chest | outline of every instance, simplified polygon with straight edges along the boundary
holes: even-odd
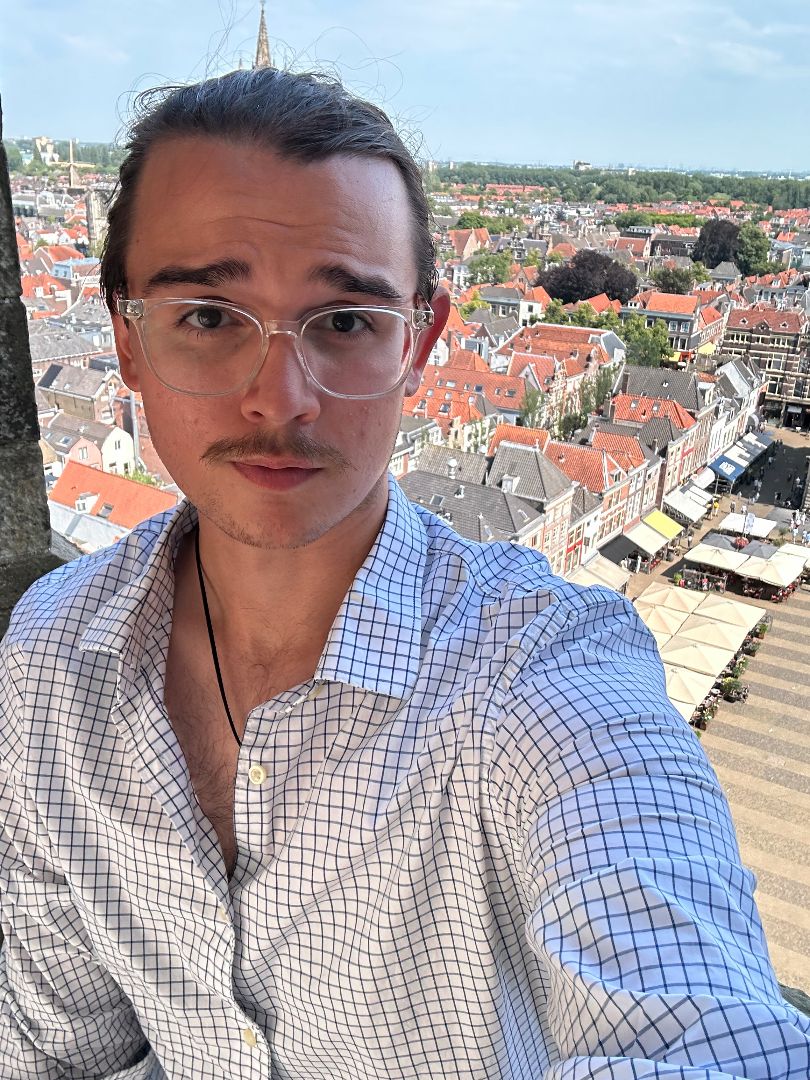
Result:
[[[231,731],[218,690],[192,677],[190,671],[170,662],[167,667],[165,703],[168,714],[185,759],[196,798],[203,812],[217,833],[228,874],[232,873],[236,856],[236,846],[233,823],[234,788],[239,752],[239,748]]]

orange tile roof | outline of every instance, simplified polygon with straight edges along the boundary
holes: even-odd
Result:
[[[596,430],[591,443],[594,448],[607,451],[627,472],[644,464],[646,459],[638,439],[634,436],[610,433]]]
[[[618,394],[612,400],[614,418],[618,421],[634,421],[642,423],[657,417],[668,417],[676,427],[685,430],[697,423],[690,413],[674,399],[664,399],[626,394]]]
[[[594,494],[600,494],[611,486],[610,474],[619,470],[625,478],[625,472],[612,456],[604,450],[572,443],[556,442],[549,442],[543,450],[546,456],[573,481],[577,482]]]
[[[493,456],[501,442],[514,443],[521,445],[527,445],[543,451],[551,438],[550,433],[544,429],[519,426],[513,424],[499,423],[494,432],[487,451],[488,456]]]
[[[51,245],[41,250],[55,263],[75,259],[82,259],[85,257],[82,252],[71,246],[65,245]]]
[[[639,299],[644,309],[650,311],[681,315],[693,315],[698,307],[698,298],[693,294],[681,295],[652,291],[639,294],[635,299]]]
[[[779,330],[786,333],[793,334],[801,333],[807,320],[799,312],[785,311],[780,311],[766,305],[756,305],[748,308],[736,309],[730,312],[726,330],[738,329],[743,330],[750,330],[764,322],[772,332]]]
[[[448,363],[442,366],[428,365],[424,370],[420,388],[421,396],[425,396],[425,390],[434,389],[434,397],[439,397],[447,390],[457,390],[467,394],[482,394],[490,404],[512,410],[522,407],[526,384],[523,378],[496,373],[489,370],[471,369],[467,366],[455,367]]]
[[[96,516],[105,504],[112,506],[112,511],[106,517],[111,523],[130,530],[145,519],[176,505],[176,498],[168,493],[116,474],[106,473],[74,461],[69,461],[48,496],[53,502],[75,509],[76,500],[83,494],[94,494],[97,498],[88,512]]]
[[[70,288],[69,282],[58,279],[47,273],[21,274],[22,296],[32,298],[36,296],[38,287],[43,289],[46,297],[50,295],[52,287],[58,292],[69,292]]]

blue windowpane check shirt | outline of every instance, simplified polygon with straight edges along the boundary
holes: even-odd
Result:
[[[207,1080],[394,1080],[442,1077],[470,1080],[731,1080],[806,1080],[810,1072],[810,1021],[782,1002],[752,897],[753,876],[742,867],[726,801],[695,737],[668,702],[655,643],[627,601],[604,588],[580,589],[552,576],[543,557],[517,546],[467,543],[429,512],[410,505],[393,482],[384,527],[337,614],[314,678],[268,701],[249,714],[234,789],[237,868],[228,881],[215,831],[200,809],[162,700],[165,661],[171,626],[174,554],[196,519],[189,505],[147,522],[110,548],[63,567],[36,583],[17,606],[0,658],[0,898],[5,939],[0,966],[0,1077]]]

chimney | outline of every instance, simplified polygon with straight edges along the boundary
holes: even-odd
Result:
[[[463,498],[465,493],[465,488],[462,483],[457,489],[453,495],[457,498]]]
[[[457,459],[450,457],[446,463],[446,469],[448,477],[452,480],[456,479],[458,467],[458,463]]]

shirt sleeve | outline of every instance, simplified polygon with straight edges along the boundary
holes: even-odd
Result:
[[[92,946],[71,899],[69,884],[49,857],[47,838],[34,806],[9,772],[8,764],[0,759],[0,924],[4,937],[0,958],[0,1080],[85,1080],[102,1077],[112,1080],[154,1080],[164,1076],[143,1034],[131,1004],[113,978],[94,958]],[[0,651],[0,725],[20,724],[21,712],[5,659]]]
[[[513,685],[498,726],[489,777],[491,806],[506,835],[525,903],[527,938],[545,973],[548,997],[548,1029],[557,1054],[543,1080],[806,1080],[810,1072],[810,1021],[781,999],[753,896],[754,877],[742,864],[727,803],[696,736],[667,700],[663,669],[653,640],[630,603],[604,589],[579,593],[565,627],[529,658]]]

